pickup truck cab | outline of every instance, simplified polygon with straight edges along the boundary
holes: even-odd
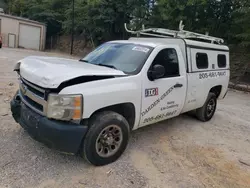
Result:
[[[20,88],[11,102],[11,108],[14,118],[32,137],[48,146],[67,153],[79,154],[85,158],[94,165],[105,165],[118,159],[124,151],[128,143],[130,132],[139,128],[171,118],[190,111],[195,111],[198,119],[204,122],[212,118],[216,110],[217,100],[226,96],[229,80],[229,48],[223,45],[178,38],[132,38],[128,40],[106,42],[79,61],[75,60],[51,57],[37,57],[33,56],[25,58],[19,61],[15,68],[19,76]]]

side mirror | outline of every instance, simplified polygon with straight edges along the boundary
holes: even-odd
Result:
[[[149,80],[154,81],[152,80],[158,79],[164,76],[165,72],[165,70],[164,66],[157,64],[155,65],[150,69],[152,70],[149,70],[148,75]]]

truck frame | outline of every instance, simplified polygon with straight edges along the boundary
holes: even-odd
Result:
[[[179,31],[157,28],[152,28],[135,31],[130,31],[125,23],[125,28],[128,32],[138,35],[127,40],[111,41],[103,44],[79,61],[54,57],[42,57],[30,56],[19,61],[14,69],[18,74],[21,86],[11,102],[11,108],[14,119],[34,138],[48,146],[67,153],[79,154],[93,165],[105,165],[117,160],[126,149],[131,131],[149,125],[192,111],[196,114],[197,118],[203,122],[208,121],[213,117],[217,106],[217,100],[225,98],[227,91],[230,77],[229,48],[223,44],[223,39],[197,33],[185,31],[181,21]]]

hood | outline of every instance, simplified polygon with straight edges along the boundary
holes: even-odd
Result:
[[[35,84],[44,88],[56,88],[62,83],[69,80],[80,77],[85,76],[121,76],[126,75],[124,72],[110,68],[86,63],[71,59],[58,58],[54,57],[49,57],[31,56],[25,58],[20,61],[20,73],[22,77],[31,82]]]

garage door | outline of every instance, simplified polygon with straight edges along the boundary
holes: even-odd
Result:
[[[39,27],[32,26],[28,25],[20,24],[19,37],[19,47],[28,49],[32,49],[39,50],[40,44],[40,40],[41,28]]]

